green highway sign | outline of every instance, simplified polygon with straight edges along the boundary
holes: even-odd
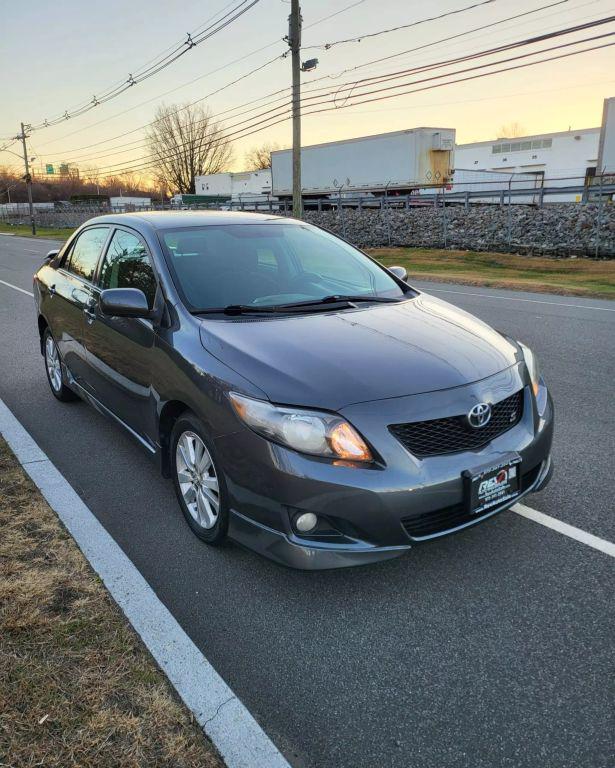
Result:
[[[55,167],[51,164],[46,164],[46,174],[48,175],[52,175],[55,173],[54,168]]]

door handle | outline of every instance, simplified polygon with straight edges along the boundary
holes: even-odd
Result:
[[[95,299],[91,298],[87,300],[84,306],[83,311],[87,318],[87,322],[91,324],[96,318],[96,310],[95,312],[96,303]]]

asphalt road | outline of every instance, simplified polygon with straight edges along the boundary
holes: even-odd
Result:
[[[146,455],[117,427],[82,403],[62,405],[49,394],[37,337],[33,299],[0,282],[0,395],[123,548],[193,640],[249,708],[294,766],[316,768],[500,768],[612,768],[615,762],[613,558],[510,512],[474,529],[414,550],[404,558],[367,568],[311,574],[286,570],[232,544],[214,551],[195,539],[184,522],[169,483],[159,477]],[[556,402],[555,476],[547,490],[525,500],[529,506],[614,542],[615,522],[612,481],[615,450],[615,302],[419,283],[535,348]],[[31,275],[52,243],[0,235],[0,280],[31,291]]]

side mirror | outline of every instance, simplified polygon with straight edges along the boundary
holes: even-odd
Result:
[[[399,266],[392,266],[388,268],[388,269],[393,275],[402,281],[407,281],[407,271],[405,267]]]
[[[59,252],[59,249],[49,250],[45,257],[45,262],[49,262],[58,256]]]
[[[132,288],[114,288],[103,290],[100,295],[100,308],[103,313],[108,316],[135,318],[150,318],[151,312],[145,294],[140,289]]]

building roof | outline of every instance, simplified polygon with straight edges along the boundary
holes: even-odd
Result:
[[[584,134],[600,133],[600,126],[595,128],[575,129],[575,130],[538,134],[510,137],[505,137],[495,138],[487,141],[471,142],[463,144],[456,144],[456,148],[465,148],[483,146],[489,145],[490,146],[499,142],[517,142],[549,138],[553,138],[567,136],[574,136]]]

